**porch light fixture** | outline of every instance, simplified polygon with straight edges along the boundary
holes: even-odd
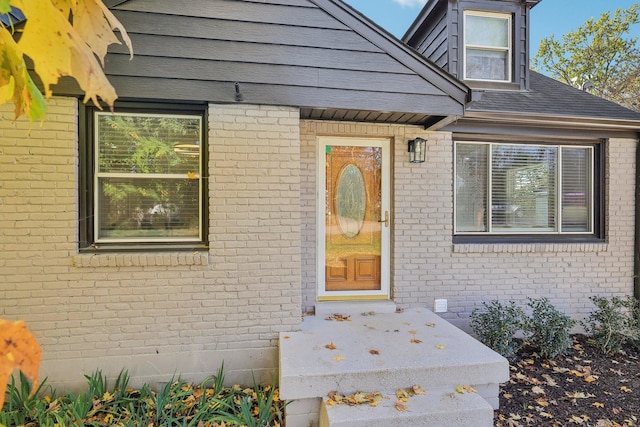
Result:
[[[409,161],[412,163],[421,163],[425,162],[426,158],[426,140],[419,138],[415,138],[417,139],[409,140],[408,143]]]

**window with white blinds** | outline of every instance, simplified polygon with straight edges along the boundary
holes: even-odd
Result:
[[[96,244],[109,243],[157,243],[202,242],[203,207],[202,202],[202,136],[203,116],[186,114],[114,113],[95,111],[93,120],[94,126],[94,169],[92,190],[93,240]]]
[[[510,14],[474,11],[466,11],[464,17],[464,45],[465,53],[464,57],[465,79],[505,82],[511,81],[512,36],[511,23],[512,19]]]
[[[588,146],[540,145],[460,142],[456,144],[455,187],[455,233],[460,234],[503,234],[507,233],[528,234],[543,234],[594,233],[594,147]]]

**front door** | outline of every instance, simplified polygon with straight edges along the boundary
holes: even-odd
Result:
[[[384,139],[323,137],[319,141],[319,175],[319,226],[318,241],[320,249],[318,253],[319,300],[364,299],[389,299],[389,239],[390,235],[389,160],[390,140]]]

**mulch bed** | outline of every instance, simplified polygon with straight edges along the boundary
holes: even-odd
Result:
[[[621,354],[604,355],[591,346],[585,336],[575,334],[572,347],[566,353],[552,360],[543,360],[534,352],[526,347],[520,350],[517,361],[510,366],[510,381],[500,387],[500,410],[495,412],[495,427],[540,426],[569,426],[576,425],[597,427],[640,426],[640,351],[626,346]]]

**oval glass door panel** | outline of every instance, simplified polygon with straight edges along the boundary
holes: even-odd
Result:
[[[326,147],[325,230],[325,290],[332,292],[372,291],[381,289],[381,222],[381,147],[365,146],[332,145]]]
[[[363,175],[359,168],[353,164],[348,164],[342,171],[338,180],[335,199],[337,220],[340,230],[345,237],[352,238],[356,237],[360,232],[364,223],[367,202],[365,182]]]

